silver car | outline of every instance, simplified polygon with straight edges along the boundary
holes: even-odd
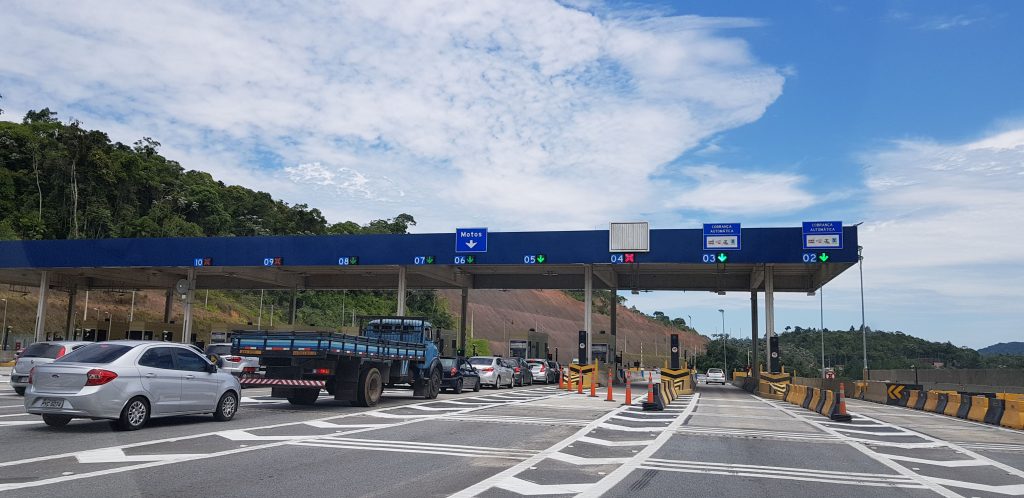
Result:
[[[25,395],[25,408],[28,413],[41,415],[47,425],[58,427],[66,425],[73,418],[109,419],[114,428],[122,430],[137,430],[151,418],[191,414],[212,414],[217,421],[231,420],[239,407],[240,384],[236,377],[218,370],[215,365],[186,345],[155,341],[108,341],[85,346],[49,364],[38,365],[32,369],[30,383]]]
[[[476,370],[480,376],[480,385],[490,385],[496,388],[503,386],[514,387],[514,371],[506,366],[502,358],[494,357],[477,356],[469,358],[469,362]]]
[[[231,355],[231,343],[215,343],[206,347],[205,351],[206,355],[216,355],[219,359],[218,363],[219,369],[237,376],[244,374],[249,375],[256,375],[259,371],[260,366],[258,357]]]
[[[12,371],[10,384],[18,395],[24,395],[25,391],[28,386],[29,372],[36,365],[51,363],[55,360],[76,349],[92,343],[84,341],[47,341],[30,344],[19,356]]]

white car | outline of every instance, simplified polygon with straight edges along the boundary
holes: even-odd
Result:
[[[723,385],[726,383],[726,377],[723,369],[717,368],[712,368],[707,371],[705,384],[709,384],[716,383]]]
[[[475,357],[471,357],[468,361],[479,374],[481,385],[490,385],[496,388],[506,386],[513,389],[515,383],[514,376],[514,371],[506,366],[503,358],[497,357],[486,357],[479,356]]]
[[[12,371],[10,384],[18,395],[24,395],[29,383],[29,373],[34,366],[48,364],[81,347],[93,343],[82,341],[45,341],[31,344],[20,354]]]
[[[219,358],[218,365],[222,371],[238,376],[244,375],[256,375],[259,371],[260,365],[258,357],[231,355],[231,343],[215,343],[207,346],[205,350],[206,355],[215,355]]]

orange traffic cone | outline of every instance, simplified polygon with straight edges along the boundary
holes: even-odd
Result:
[[[564,386],[563,377],[561,372],[559,372],[559,382],[558,389],[561,390],[565,388]]]
[[[614,402],[613,393],[613,385],[612,387],[613,380],[613,376],[612,369],[608,369],[608,373],[607,396],[606,401],[610,401]]]
[[[840,383],[839,397],[837,405],[837,411],[838,412],[829,417],[833,420],[842,421],[851,421],[852,417],[846,412],[845,397],[845,388],[844,383]]]
[[[647,402],[653,404],[654,402],[653,378],[653,372],[649,372],[648,395]]]
[[[625,380],[626,382],[625,402],[624,404],[628,405],[632,403],[631,386],[632,383],[630,378],[628,372]]]
[[[579,375],[577,387],[577,394],[583,394],[584,379],[582,370],[581,370]]]
[[[596,392],[596,378],[597,372],[596,367],[591,374],[590,394],[589,397],[597,397]]]

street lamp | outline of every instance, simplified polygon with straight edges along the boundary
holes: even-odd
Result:
[[[728,378],[727,355],[726,343],[727,335],[725,331],[725,322],[724,309],[717,310],[721,313],[722,319],[722,327],[723,349],[723,357],[724,369],[726,373],[726,377]]]
[[[865,313],[864,300],[863,275],[863,265],[862,246],[858,246],[858,264],[860,275],[860,292],[862,317],[861,330],[862,334],[863,356],[863,380],[868,380],[868,367],[866,345]]]

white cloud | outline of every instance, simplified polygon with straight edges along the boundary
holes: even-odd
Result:
[[[22,109],[49,106],[127,142],[148,135],[162,142],[168,155],[223,180],[265,190],[288,201],[319,207],[332,221],[383,218],[405,211],[417,217],[419,230],[448,230],[454,222],[484,221],[508,229],[578,228],[644,212],[663,183],[651,179],[664,165],[719,132],[757,120],[782,91],[780,70],[756,62],[744,42],[718,30],[757,27],[758,21],[615,11],[600,5],[578,4],[588,12],[549,1],[517,2],[359,2],[292,6],[229,4],[218,7],[188,2],[137,4],[26,3],[9,5],[0,21],[0,74],[8,107]],[[800,200],[799,181],[765,177],[790,189]]]
[[[816,198],[802,188],[805,178],[796,174],[759,172],[725,168],[709,165],[682,168],[680,176],[690,179],[693,184],[677,192],[668,202],[668,207],[696,210],[703,210],[714,213],[730,213],[740,215],[749,215],[754,214],[765,215],[778,212],[791,212],[803,209],[817,202]]]

